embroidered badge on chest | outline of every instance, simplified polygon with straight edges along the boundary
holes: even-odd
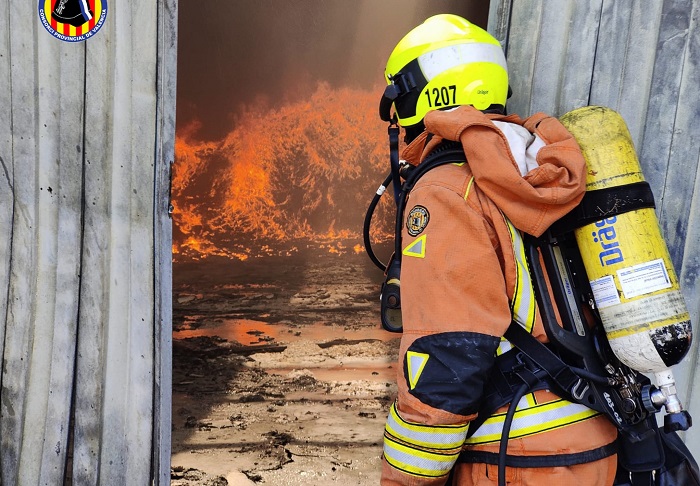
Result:
[[[411,236],[417,236],[425,229],[429,221],[430,217],[428,210],[424,206],[417,205],[411,209],[406,220],[407,233]]]

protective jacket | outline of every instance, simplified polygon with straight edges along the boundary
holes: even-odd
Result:
[[[403,151],[402,158],[416,166],[446,139],[462,143],[467,162],[440,166],[425,173],[407,199],[402,236],[401,293],[403,328],[399,357],[398,396],[389,413],[385,431],[382,485],[444,485],[453,466],[453,485],[496,484],[496,466],[477,460],[456,463],[460,453],[497,453],[506,408],[497,411],[473,432],[468,424],[475,419],[483,397],[484,387],[497,355],[508,351],[509,343],[502,337],[513,319],[541,341],[547,341],[537,309],[525,257],[522,232],[537,236],[579,203],[585,190],[585,161],[577,143],[557,119],[540,113],[524,120],[515,115],[486,115],[468,105],[453,110],[429,112],[425,118],[426,130]],[[507,468],[508,484],[553,484],[610,485],[616,468],[611,446],[618,433],[609,420],[586,407],[563,399],[546,389],[527,394],[520,402],[511,428],[508,454],[512,456],[570,456],[572,468]]]

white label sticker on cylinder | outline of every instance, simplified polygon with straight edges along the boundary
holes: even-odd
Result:
[[[607,274],[606,276],[590,282],[591,288],[593,292],[595,301],[598,308],[604,308],[609,306],[618,304],[621,302],[619,296],[614,280],[613,276]]]
[[[617,271],[617,273],[624,296],[628,299],[670,287],[672,286],[666,267],[662,258],[652,261],[628,267]]]

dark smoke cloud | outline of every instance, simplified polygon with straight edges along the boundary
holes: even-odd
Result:
[[[387,58],[394,46],[403,35],[430,15],[441,13],[456,13],[485,28],[488,14],[488,2],[480,0],[181,0],[177,3],[179,10],[177,119],[179,128],[197,119],[202,123],[201,136],[213,139],[221,137],[232,128],[235,114],[242,104],[252,104],[262,96],[273,106],[277,103],[296,100],[308,95],[314,90],[318,81],[325,81],[332,86],[368,89],[383,83],[383,69]]]

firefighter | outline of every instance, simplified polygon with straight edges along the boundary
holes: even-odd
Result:
[[[432,17],[411,31],[396,46],[388,60],[385,74],[388,86],[379,108],[383,119],[396,121],[403,128],[407,144],[400,157],[414,166],[448,141],[460,143],[468,162],[442,165],[425,173],[407,197],[402,233],[400,287],[403,329],[399,357],[398,396],[390,410],[385,428],[381,485],[497,485],[499,444],[507,406],[480,420],[476,430],[469,430],[481,407],[486,383],[497,356],[508,352],[511,346],[502,336],[513,319],[541,341],[546,342],[524,254],[523,233],[538,236],[580,202],[585,190],[585,160],[575,140],[556,118],[539,113],[525,119],[504,113],[509,89],[505,57],[499,42],[484,30],[458,16],[445,14]],[[617,431],[607,418],[580,404],[569,402],[546,388],[526,394],[519,402],[509,432],[505,478],[509,485],[571,484],[597,486],[613,484],[616,468],[615,442]]]

